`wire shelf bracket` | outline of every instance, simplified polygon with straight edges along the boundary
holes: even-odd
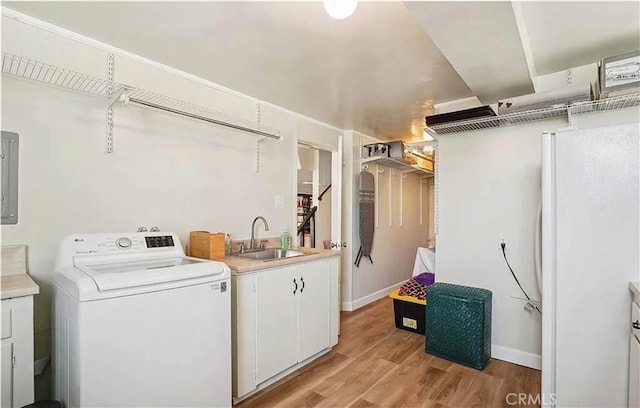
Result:
[[[254,172],[259,174],[260,166],[260,159],[261,149],[260,145],[262,141],[269,137],[276,139],[276,143],[281,143],[282,138],[277,131],[273,131],[273,133],[265,134],[264,135],[260,134],[255,141],[254,156],[253,165],[254,163]],[[261,107],[260,103],[256,103],[256,117],[257,131],[261,132]]]
[[[129,99],[126,93],[128,89],[122,88],[121,88],[116,91],[112,93],[112,95],[108,97],[107,104],[107,108],[113,107],[116,103],[121,103],[125,106],[129,103]]]
[[[403,215],[404,199],[404,180],[408,178],[408,174],[413,172],[416,170],[406,170],[404,171],[400,171],[400,183],[399,190],[400,188],[399,207],[399,226],[403,228],[403,219],[404,213]],[[421,186],[420,184],[420,188],[421,190]],[[420,199],[421,200],[421,196]],[[421,205],[421,201],[420,202]]]
[[[107,75],[108,81],[107,96],[110,103],[107,108],[106,117],[106,138],[105,145],[106,153],[113,153],[113,135],[114,117],[113,104],[118,100],[113,98],[114,93],[113,89],[114,85],[114,55],[110,53],[107,58]],[[124,90],[117,91],[118,97],[123,94]]]
[[[260,148],[261,150],[260,143],[266,138],[263,136],[261,137],[260,137],[255,140],[254,159],[254,171],[255,173],[259,173],[260,167],[260,152],[261,154]]]

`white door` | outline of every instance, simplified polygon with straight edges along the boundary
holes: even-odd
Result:
[[[12,342],[8,341],[3,341],[1,347],[1,393],[1,408],[12,407],[13,397],[12,399],[13,381]]]
[[[297,329],[297,295],[301,287],[300,276],[298,276],[296,267],[287,267],[258,273],[257,278],[257,329],[256,380],[258,384],[292,366],[297,363],[297,346],[298,342]]]
[[[341,232],[342,226],[342,173],[342,136],[339,136],[338,141],[338,150],[332,153],[332,167],[331,174],[332,204],[331,235],[331,242],[337,245],[331,249],[340,250],[342,245],[342,236]]]
[[[342,240],[342,189],[343,167],[342,161],[343,157],[343,136],[339,136],[338,141],[338,151],[332,153],[332,212],[331,241],[337,245],[332,250],[342,250],[343,241]],[[338,290],[337,303],[338,310],[341,310],[342,298],[342,273],[340,267],[338,270]],[[351,249],[345,248],[345,253]],[[339,334],[339,326],[338,331]]]
[[[330,265],[328,261],[303,264],[298,266],[298,274],[301,284],[300,290],[298,294],[298,334],[299,340],[298,361],[302,361],[330,346],[330,307],[331,303],[330,296]]]

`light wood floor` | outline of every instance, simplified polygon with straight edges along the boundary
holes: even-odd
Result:
[[[236,408],[271,407],[407,407],[523,407],[529,405],[517,405],[517,395],[507,396],[511,393],[531,393],[533,399],[540,393],[540,371],[493,359],[482,372],[426,354],[424,350],[424,336],[397,329],[394,324],[392,300],[387,298],[376,302],[354,312],[341,312],[341,332],[338,345],[326,355],[239,404]]]

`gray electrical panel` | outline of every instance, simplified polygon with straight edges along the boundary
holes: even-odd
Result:
[[[17,224],[18,220],[18,154],[19,136],[17,133],[2,131],[1,138],[1,181],[1,224]]]

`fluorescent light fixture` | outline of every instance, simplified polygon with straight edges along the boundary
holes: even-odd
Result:
[[[345,19],[352,15],[356,9],[358,4],[358,0],[323,0],[324,6],[326,11],[332,18],[340,20]]]

